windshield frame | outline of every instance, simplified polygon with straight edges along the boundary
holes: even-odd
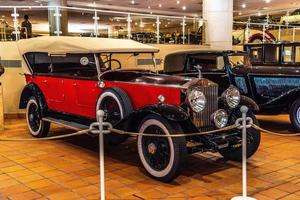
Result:
[[[227,61],[226,61],[228,65],[230,68],[231,69],[239,68],[244,67],[252,67],[251,59],[250,59],[249,55],[245,52],[231,52],[233,53],[228,53],[225,55],[223,56],[226,57]],[[230,61],[230,56],[243,56],[247,58],[248,62],[247,64],[244,63],[240,65],[233,66],[231,62]]]

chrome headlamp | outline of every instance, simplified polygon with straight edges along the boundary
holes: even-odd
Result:
[[[212,115],[212,120],[217,128],[223,128],[227,125],[228,121],[228,115],[226,111],[222,109],[218,110],[214,113]]]
[[[189,104],[193,111],[198,113],[199,112],[203,111],[206,105],[206,98],[203,92],[196,88],[193,88],[188,94],[188,98]]]
[[[241,97],[240,94],[239,90],[235,87],[234,86],[230,86],[227,90],[223,92],[222,97],[225,98],[226,101],[228,106],[233,109],[234,108],[235,108],[239,105]]]

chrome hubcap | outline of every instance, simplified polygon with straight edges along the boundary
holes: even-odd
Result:
[[[148,153],[153,154],[155,154],[157,149],[156,145],[154,143],[150,143],[148,146]]]

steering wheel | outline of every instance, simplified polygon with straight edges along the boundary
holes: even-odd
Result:
[[[115,68],[117,69],[121,69],[122,66],[120,61],[116,59],[109,59],[105,61],[101,64],[104,66],[103,68],[105,68],[107,70],[111,70],[112,69],[111,64],[112,61],[117,62],[119,66],[120,67]],[[110,64],[108,68],[106,68],[105,65],[107,63],[109,63],[110,61]]]

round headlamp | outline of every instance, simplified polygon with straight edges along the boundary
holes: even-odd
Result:
[[[222,109],[219,110],[217,110],[214,114],[213,112],[212,119],[214,123],[217,128],[223,128],[227,125],[228,121],[228,115],[226,111]]]
[[[225,99],[227,103],[228,106],[233,109],[234,108],[235,108],[239,105],[241,97],[240,94],[239,90],[235,87],[234,86],[230,86],[222,95]]]
[[[191,90],[188,95],[188,99],[190,106],[194,112],[202,112],[200,111],[204,110],[206,103],[206,98],[203,92],[196,88],[192,90]]]

